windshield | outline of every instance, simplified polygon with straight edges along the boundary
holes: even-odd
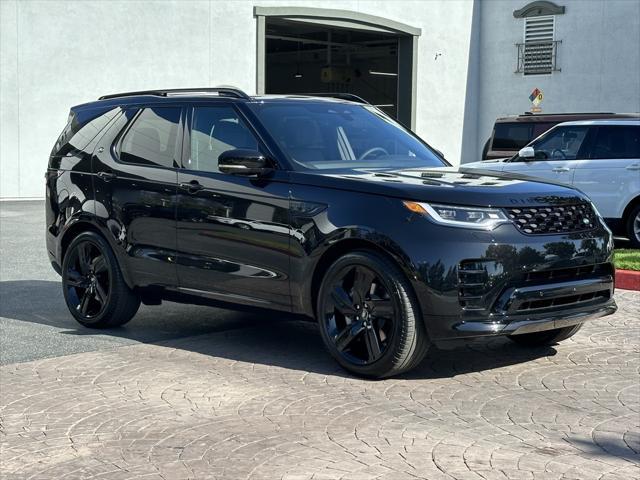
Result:
[[[372,106],[356,105],[333,102],[293,102],[253,103],[250,106],[280,147],[298,167],[305,169],[404,168],[440,167],[447,164],[427,146],[398,124]]]

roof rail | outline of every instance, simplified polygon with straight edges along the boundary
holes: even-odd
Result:
[[[369,102],[358,96],[354,94],[348,93],[338,93],[340,92],[333,93],[323,92],[321,93],[308,93],[298,94],[300,95],[318,97],[325,97],[334,98],[356,102],[356,103],[369,104]]]
[[[537,113],[537,114],[530,112],[523,112],[525,113],[518,116],[556,116],[579,115],[618,115],[613,112],[579,112],[557,113]]]
[[[217,87],[192,88],[170,89],[165,89],[137,91],[106,95],[99,97],[99,100],[118,98],[122,97],[146,95],[163,96],[196,94],[201,93],[216,93],[222,96],[226,96],[243,99],[251,99],[245,92],[238,88],[230,86],[221,86]]]

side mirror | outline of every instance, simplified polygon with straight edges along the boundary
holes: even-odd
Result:
[[[530,146],[526,146],[519,150],[518,155],[518,156],[526,161],[531,160],[535,158],[535,152],[534,148]]]
[[[239,149],[233,149],[221,153],[218,158],[218,167],[220,172],[233,175],[250,176],[263,176],[272,172],[273,168],[270,160],[261,153],[255,150]]]

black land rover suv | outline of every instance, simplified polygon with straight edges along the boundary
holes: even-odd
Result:
[[[430,345],[440,340],[501,334],[526,347],[551,344],[572,336],[584,321],[615,312],[611,234],[588,199],[576,189],[495,174],[467,172],[451,167],[433,148],[375,108],[356,98],[315,98],[307,96],[249,96],[234,88],[150,91],[111,95],[71,109],[68,124],[53,148],[47,172],[46,239],[52,265],[62,276],[64,297],[73,316],[87,327],[114,327],[130,321],[141,303],[155,305],[164,300],[272,309],[314,317],[329,351],[347,370],[363,376],[385,377],[410,369],[420,362]]]

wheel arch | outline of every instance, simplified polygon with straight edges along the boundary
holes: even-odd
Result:
[[[96,233],[103,237],[104,237],[99,228],[89,221],[83,220],[78,220],[66,228],[60,240],[59,255],[61,265],[63,261],[69,246],[75,237],[82,233],[91,231]]]
[[[622,220],[626,223],[628,216],[631,212],[636,206],[640,205],[640,195],[638,195],[632,199],[627,205],[623,211]]]
[[[346,254],[356,251],[371,251],[382,256],[394,264],[406,275],[412,290],[412,294],[416,297],[416,294],[410,274],[412,270],[405,256],[399,251],[392,251],[383,247],[378,243],[362,238],[347,238],[333,244],[324,251],[316,263],[308,289],[309,304],[312,310],[308,314],[315,318],[318,297],[317,295],[324,275],[328,269],[337,259]]]
[[[108,235],[95,223],[86,217],[75,221],[66,227],[60,239],[58,255],[61,268],[67,251],[67,250],[73,239],[82,233],[87,232],[91,232],[95,233],[105,240],[110,246],[115,257],[126,284],[130,288],[135,288],[128,271],[119,257],[118,252]]]

